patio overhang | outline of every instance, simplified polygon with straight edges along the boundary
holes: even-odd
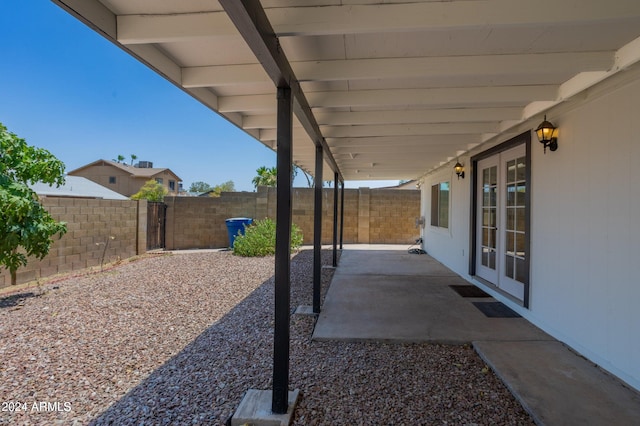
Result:
[[[287,375],[288,371],[290,172],[291,161],[312,174],[322,174],[322,180],[334,180],[334,267],[338,234],[338,183],[347,180],[415,179],[444,166],[482,144],[501,139],[513,129],[532,124],[542,113],[640,61],[640,3],[636,0],[601,1],[541,0],[532,3],[497,0],[468,1],[295,0],[189,0],[173,1],[137,0],[52,0],[218,114],[278,153],[278,196],[276,242],[276,315],[272,412],[282,414],[288,411]],[[320,235],[316,235],[314,270],[318,270]],[[316,225],[320,217],[321,198],[316,207]]]
[[[270,148],[276,150],[276,78],[285,79],[294,89],[293,157],[296,164],[314,174],[316,144],[324,146],[323,180],[333,180],[335,171],[345,180],[413,179],[449,163],[471,149],[498,136],[531,119],[533,123],[545,111],[640,60],[640,3],[634,0],[605,1],[539,1],[528,4],[506,0],[436,2],[432,1],[330,0],[298,1],[278,0],[224,2],[193,0],[156,2],[147,0],[52,0],[186,92]],[[269,27],[273,29],[273,38],[248,40],[232,10],[249,10],[263,6]],[[259,43],[264,43],[262,49],[282,52],[287,58],[290,72],[283,73],[282,62],[255,52]]]

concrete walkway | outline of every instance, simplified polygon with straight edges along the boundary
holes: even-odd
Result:
[[[474,303],[491,303],[490,307],[505,308],[491,297],[463,297],[449,286],[470,284],[427,255],[407,254],[407,246],[371,245],[345,246],[317,322],[313,337],[317,340],[381,341],[390,342],[426,342],[456,344],[472,343],[476,351],[503,381],[539,425],[623,425],[640,424],[640,393],[630,389],[521,317],[487,317]]]

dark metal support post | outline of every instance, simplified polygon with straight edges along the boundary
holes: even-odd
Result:
[[[338,227],[338,174],[336,171],[334,174],[334,199],[333,232],[333,260],[332,265],[337,268],[337,249]]]
[[[344,249],[343,248],[343,242],[344,220],[344,203],[345,187],[345,183],[343,180],[341,183],[341,194],[340,215],[340,250]]]
[[[272,412],[278,414],[286,414],[288,407],[289,356],[290,310],[290,238],[292,206],[291,202],[292,144],[292,103],[291,90],[287,87],[279,87],[277,91],[277,188],[275,270],[275,310],[273,376]]]
[[[315,194],[314,207],[314,256],[313,279],[313,313],[320,314],[321,277],[322,269],[321,253],[322,235],[322,209],[323,187],[322,174],[323,176],[323,149],[321,145],[317,145],[315,155],[314,196]]]

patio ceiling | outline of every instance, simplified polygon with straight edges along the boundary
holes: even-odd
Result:
[[[336,165],[344,180],[410,179],[419,177],[509,129],[538,116],[546,110],[640,60],[640,2],[636,0],[544,0],[530,1],[496,0],[412,1],[376,0],[262,0],[269,23],[311,109],[312,116],[324,140],[309,135],[310,123],[294,119],[294,162],[313,173],[316,143],[322,143],[331,150],[324,167],[324,179],[332,179]],[[276,87],[264,61],[256,59],[254,42],[247,42],[223,7],[215,0],[53,0],[179,87],[269,147],[276,149]],[[258,2],[246,1],[248,11]]]

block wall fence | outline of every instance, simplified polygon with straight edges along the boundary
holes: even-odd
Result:
[[[147,201],[86,199],[61,197],[42,197],[41,202],[55,220],[67,222],[67,233],[60,238],[54,236],[54,242],[47,256],[42,261],[31,257],[26,267],[19,268],[16,275],[18,284],[57,274],[100,265],[102,260],[106,263],[127,258],[146,251]],[[9,271],[0,266],[0,287],[10,286],[11,280]],[[108,245],[105,251],[107,240]]]
[[[42,197],[43,204],[56,220],[66,222],[68,231],[61,239],[55,238],[49,253],[43,260],[31,259],[26,267],[20,268],[17,273],[18,284],[57,274],[101,265],[102,260],[107,263],[145,253],[147,241],[147,201],[86,199],[59,197]],[[232,217],[249,217],[255,219],[276,218],[276,188],[261,187],[257,192],[238,192],[222,193],[222,197],[166,197],[167,210],[165,240],[166,250],[228,247],[228,238],[225,220]],[[420,192],[416,190],[361,189],[345,189],[343,243],[413,244],[420,233],[414,222],[420,214]],[[313,244],[314,188],[294,188],[292,194],[292,221],[302,229],[305,244]],[[323,193],[322,244],[331,244],[333,237],[333,188],[324,188]],[[10,275],[8,270],[0,267],[0,288],[10,286]],[[105,253],[105,244],[108,240],[109,244]]]
[[[245,192],[223,193],[219,198],[203,197],[167,197],[166,244],[167,249],[218,248],[229,246],[225,220],[232,217],[249,217],[254,219],[275,218],[276,210],[276,188],[261,187],[257,192]],[[415,225],[416,218],[420,216],[420,192],[417,190],[361,189],[345,189],[344,204],[344,224],[343,243],[412,244],[421,232]],[[303,232],[305,244],[313,244],[314,202],[314,188],[294,188],[292,192],[292,220]],[[322,244],[331,244],[333,237],[333,208],[334,193],[332,188],[324,188],[323,192],[322,227]]]

